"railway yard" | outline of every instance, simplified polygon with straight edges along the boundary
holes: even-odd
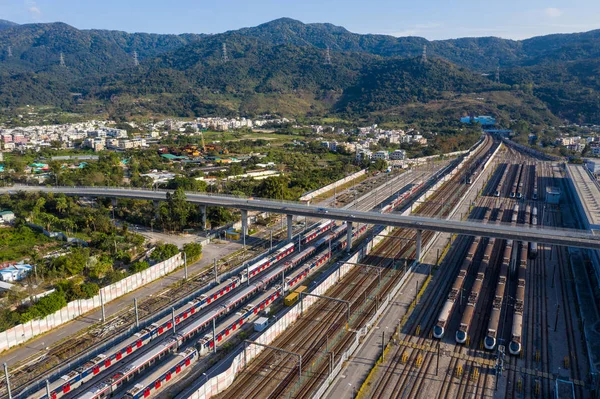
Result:
[[[331,257],[344,248],[343,234],[346,224],[336,225],[331,222],[320,222],[300,232],[298,244],[288,244],[256,262],[248,260],[257,249],[247,251],[243,257],[228,259],[229,265],[219,261],[219,276],[243,263],[242,272],[236,277],[225,275],[223,283],[199,296],[194,294],[202,285],[207,286],[214,277],[210,270],[168,289],[163,294],[142,302],[138,309],[140,318],[154,316],[169,303],[177,304],[173,313],[141,324],[149,326],[123,340],[123,334],[112,340],[115,345],[88,349],[97,356],[89,356],[86,362],[61,364],[72,355],[77,346],[81,350],[91,347],[76,339],[54,348],[45,355],[46,362],[36,362],[14,372],[12,380],[13,394],[16,390],[21,397],[108,397],[117,389],[124,394],[146,384],[145,380],[160,377],[166,373],[174,376],[198,359],[197,354],[189,353],[197,345],[195,340],[182,344],[206,328],[214,318],[226,333],[214,337],[220,345],[229,339],[237,328],[279,296],[278,287],[271,288],[268,295],[262,291],[278,277],[280,282],[283,276],[289,288],[300,283],[308,274],[322,265]],[[400,202],[435,171],[431,168],[424,168],[391,180],[386,178],[384,188],[395,195],[393,202]],[[93,336],[106,341],[119,330],[132,331],[131,321],[135,319],[135,313],[131,309],[101,329],[88,332]],[[359,209],[371,209],[386,199],[383,195],[376,199],[369,196],[345,204],[342,197],[338,204]],[[49,379],[47,385],[39,383],[44,371],[51,369],[53,364],[59,363],[65,371],[64,377],[54,380]],[[176,349],[180,353],[188,353],[185,367],[178,364],[179,357],[172,354]],[[37,379],[38,383],[16,385],[24,376]],[[165,359],[169,358],[148,376],[142,372]],[[243,286],[247,273],[258,282]],[[356,226],[354,235],[358,236],[365,232],[366,226]],[[313,262],[303,269],[297,270],[301,263],[309,259]],[[307,246],[312,239],[319,244]],[[249,300],[257,300],[257,306],[252,305]],[[172,329],[176,337],[168,337]],[[289,256],[299,252],[292,260]],[[86,342],[93,341],[86,337]],[[213,344],[206,343],[207,348]]]
[[[14,372],[13,396],[38,399],[127,397],[132,399],[153,397],[202,398],[344,398],[598,398],[597,357],[587,342],[582,307],[591,326],[598,321],[598,283],[593,276],[593,251],[552,246],[540,243],[467,236],[453,236],[436,232],[336,222],[325,218],[305,223],[290,243],[282,239],[263,255],[258,247],[224,263],[217,283],[209,270],[141,304],[141,329],[131,326],[135,313],[128,309],[107,328],[90,332],[88,356],[79,362],[63,364],[73,340],[48,353],[48,366],[28,366]],[[440,171],[429,165],[398,176],[379,178],[380,188],[370,182],[343,192],[333,202],[340,207],[381,212],[403,212],[434,218],[459,218],[484,223],[516,226],[584,228],[585,223],[578,218],[564,164],[542,160],[521,153],[487,135],[467,158],[444,162]],[[261,332],[299,306],[301,315],[249,361],[238,367],[234,380],[216,394],[208,393],[222,371],[231,367],[232,358],[256,349]],[[371,342],[375,361],[351,355]],[[326,291],[314,296],[313,289],[336,274],[340,277]],[[64,376],[50,379],[47,370],[62,362]],[[389,303],[402,303],[401,313],[383,313]],[[369,372],[351,374],[344,371],[355,362]],[[581,270],[591,273],[587,286],[581,283]],[[393,329],[378,328],[386,317]],[[109,345],[98,346],[109,335],[114,337]],[[349,262],[352,253],[359,253],[359,261]],[[346,245],[352,237],[352,252]]]

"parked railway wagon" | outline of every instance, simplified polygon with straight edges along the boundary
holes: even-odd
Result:
[[[492,350],[496,347],[501,313],[504,300],[504,296],[508,279],[508,272],[512,254],[513,240],[508,240],[504,249],[502,262],[492,306],[490,317],[488,324],[487,333],[484,342],[485,349]]]
[[[481,238],[477,236],[472,243],[468,251],[467,257],[464,259],[458,274],[454,282],[450,292],[438,317],[438,320],[436,324],[433,328],[433,336],[439,339],[443,338],[452,313],[459,298],[459,295],[462,295],[462,288],[469,269],[471,265]]]
[[[313,240],[320,235],[325,232],[331,229],[335,226],[334,222],[330,220],[326,220],[326,221],[321,222],[316,228],[305,234],[301,240],[302,244],[305,244]]]
[[[527,251],[525,245],[521,249],[517,288],[515,299],[511,340],[509,347],[509,352],[513,355],[519,355],[522,349],[522,336],[523,318],[525,295],[527,261]]]
[[[116,364],[140,348],[146,345],[152,340],[172,330],[173,324],[171,317],[164,317],[163,322],[155,323],[127,339],[121,347],[100,355],[76,370],[69,373],[50,384],[50,398],[46,395],[46,387],[28,397],[37,399],[57,399],[77,388],[97,374]],[[220,315],[237,306],[245,299],[258,290],[263,288],[266,283],[281,273],[280,269],[287,267],[284,265],[266,275],[256,283],[236,294],[222,306],[210,312],[178,332],[176,347],[207,326]],[[184,310],[177,313],[175,319],[175,326],[180,323],[221,296],[228,295],[240,282],[241,277],[238,276],[192,301],[185,306]],[[104,382],[104,389],[108,388],[111,392],[122,384],[129,374],[120,371]],[[293,252],[295,245],[290,243],[269,256],[270,264],[274,264],[279,260]],[[156,349],[152,349],[149,361],[153,361],[153,357]],[[95,397],[103,397],[104,392],[100,390]],[[262,266],[266,263],[262,261],[258,261]],[[264,302],[257,306],[266,306]]]
[[[58,399],[75,389],[79,388],[84,383],[88,381],[94,376],[118,363],[155,339],[170,331],[174,327],[171,316],[164,318],[159,322],[153,324],[127,338],[121,345],[95,357],[81,367],[63,376],[50,384],[50,398],[45,387],[34,393],[28,398],[41,399]],[[175,325],[177,325],[218,299],[230,293],[240,283],[241,275],[232,279],[189,302],[183,309],[177,312],[175,318]],[[265,270],[267,266],[277,263],[273,260],[279,260],[293,252],[294,244],[290,243],[275,252],[268,257],[255,264],[254,270]],[[222,312],[227,307],[219,309],[216,313]],[[245,270],[243,276],[245,282]]]
[[[168,385],[183,372],[192,366],[198,359],[198,353],[196,349],[192,348],[188,348],[176,356],[160,368],[143,379],[125,394],[123,398],[132,399],[136,399],[147,398],[155,394],[159,391],[163,389]]]
[[[469,332],[474,315],[479,301],[479,297],[481,292],[491,257],[495,242],[495,238],[491,238],[485,247],[484,255],[479,267],[474,283],[467,299],[467,305],[463,313],[458,329],[455,334],[456,343],[463,344],[467,343],[469,336]],[[484,220],[488,220],[492,209],[488,209]]]

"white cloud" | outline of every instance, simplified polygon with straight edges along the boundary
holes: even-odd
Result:
[[[26,7],[32,18],[37,19],[41,17],[42,13],[41,9],[40,9],[35,0],[27,0],[25,3]]]
[[[551,7],[544,9],[544,14],[548,17],[553,18],[557,18],[563,15],[563,11],[561,9],[552,7]]]

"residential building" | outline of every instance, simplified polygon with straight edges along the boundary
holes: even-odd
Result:
[[[406,152],[407,151],[398,149],[390,153],[389,158],[392,160],[404,160],[406,157]]]
[[[374,153],[372,158],[376,160],[382,160],[386,161],[389,159],[389,155],[388,151],[378,151]]]
[[[0,223],[6,224],[10,224],[15,220],[15,216],[13,212],[9,210],[4,210],[6,211],[0,211]]]

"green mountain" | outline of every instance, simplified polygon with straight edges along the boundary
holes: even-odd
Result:
[[[431,41],[418,37],[396,37],[385,35],[363,34],[352,33],[342,27],[322,23],[307,24],[288,18],[282,18],[255,27],[241,29],[235,33],[260,39],[269,43],[286,44],[324,48],[328,46],[333,50],[369,53],[386,57],[416,57],[421,55],[425,44],[429,56],[445,59],[458,65],[478,71],[493,71],[497,66],[504,67],[531,65],[546,61],[559,60],[574,60],[600,57],[600,30],[571,34],[559,34],[536,37],[520,41],[508,40],[495,37],[466,38]],[[225,32],[224,37],[230,32]]]
[[[598,73],[600,54],[600,30],[570,35],[552,35],[517,41],[489,37],[431,41],[416,37],[399,38],[382,35],[360,35],[330,24],[307,24],[284,18],[254,27],[212,35],[166,35],[97,30],[79,30],[63,23],[12,25],[0,29],[0,39],[5,47],[12,47],[13,57],[8,57],[7,51],[0,51],[0,106],[15,107],[27,104],[54,105],[73,111],[108,111],[113,117],[124,118],[142,114],[191,115],[221,115],[275,113],[292,116],[342,114],[347,117],[438,118],[454,118],[469,113],[491,113],[506,121],[512,118],[525,118],[536,123],[557,121],[557,117],[575,121],[600,123]],[[496,65],[501,65],[500,83],[493,82]],[[426,44],[428,62],[422,63],[419,56]],[[223,44],[227,46],[228,62],[222,60]],[[134,68],[133,53],[138,54],[141,65]],[[327,63],[326,48],[330,50],[331,63]],[[59,66],[62,52],[66,67]]]
[[[0,20],[0,30],[5,29],[7,29],[19,25],[13,22],[1,19]]]
[[[30,24],[9,26],[0,30],[0,40],[3,44],[3,48],[11,47],[13,56],[9,58],[6,50],[0,54],[0,73],[22,73],[26,72],[47,73],[59,80],[67,81],[120,71],[134,66],[133,55],[136,50],[140,60],[154,57],[162,53],[174,50],[201,38],[201,35],[164,35],[95,30],[80,30],[63,23],[51,23],[47,24]],[[66,68],[60,68],[60,56],[62,52]]]

